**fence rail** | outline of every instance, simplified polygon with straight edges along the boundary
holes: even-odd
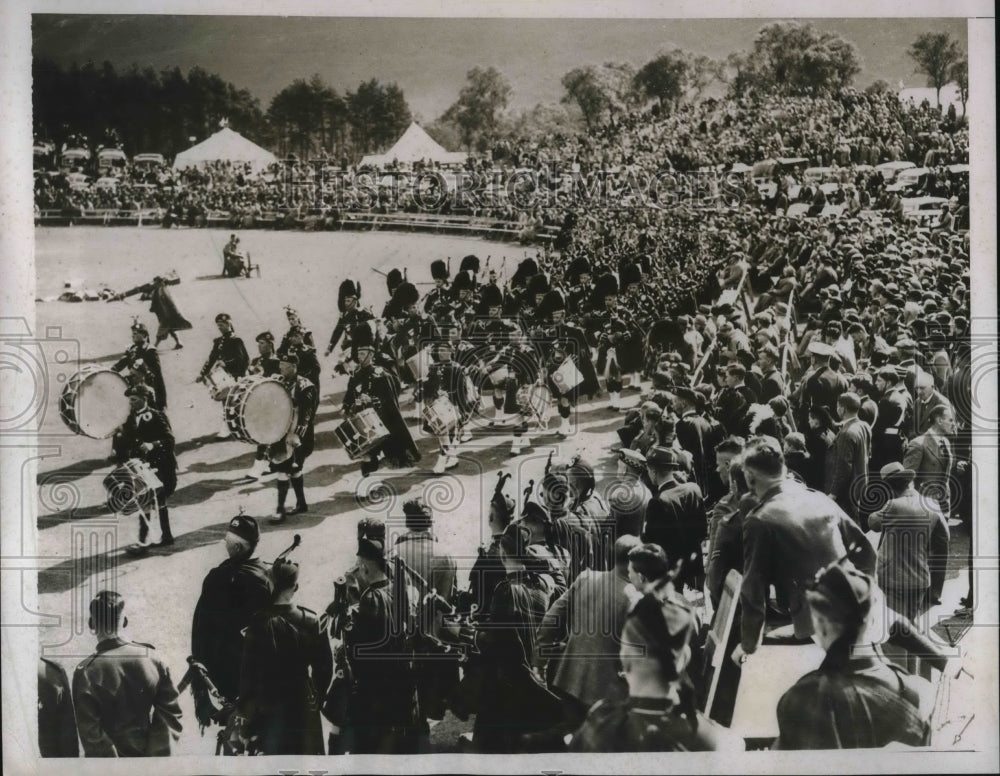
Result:
[[[119,226],[178,226],[199,228],[208,227],[240,229],[302,229],[308,231],[323,231],[327,230],[414,231],[483,237],[505,241],[519,241],[527,243],[550,242],[558,235],[560,227],[552,225],[533,226],[484,216],[396,213],[348,212],[334,216],[317,213],[299,213],[295,211],[266,211],[257,216],[235,216],[226,212],[214,211],[197,217],[190,223],[173,223],[161,209],[146,209],[96,208],[80,210],[45,209],[35,213],[35,224],[47,226],[94,225]]]

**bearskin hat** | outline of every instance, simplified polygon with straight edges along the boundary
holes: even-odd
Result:
[[[534,295],[547,293],[550,288],[548,280],[544,274],[539,273],[530,277],[527,287],[529,292]]]
[[[484,310],[488,310],[491,307],[503,307],[503,295],[501,289],[494,285],[486,285],[481,290],[481,305]]]
[[[463,272],[469,271],[474,275],[480,271],[480,261],[478,257],[470,254],[463,258],[460,267],[460,271]]]
[[[619,290],[618,282],[614,275],[610,273],[605,273],[598,277],[595,289],[596,297],[603,298],[612,295],[617,295]]]
[[[430,266],[431,271],[431,275],[434,280],[447,280],[450,274],[446,262],[440,259],[432,262]]]
[[[621,267],[619,274],[622,287],[627,287],[632,284],[642,284],[642,271],[638,264],[628,263]]]
[[[512,288],[524,287],[530,277],[538,273],[538,267],[536,263],[533,259],[528,258],[520,262],[514,274],[509,281]]]
[[[406,282],[402,282],[395,290],[392,297],[392,305],[395,310],[402,312],[405,308],[418,302],[420,297],[417,289],[412,283]]]
[[[576,278],[583,274],[588,274],[592,271],[590,261],[585,257],[578,257],[570,262],[566,272],[567,278],[575,279]]]
[[[546,293],[538,309],[538,314],[543,317],[549,317],[553,312],[560,311],[566,310],[566,304],[562,294],[557,290],[552,290]]]
[[[395,268],[394,268],[387,273],[386,278],[387,289],[390,295],[394,294],[397,287],[403,282],[404,278],[402,272]]]
[[[346,297],[351,297],[360,298],[361,294],[361,289],[360,284],[348,279],[343,281],[340,285],[338,293],[338,308],[341,313],[345,311],[344,301]]]
[[[356,348],[363,347],[374,347],[374,334],[370,325],[366,322],[357,324],[351,328],[351,345]]]
[[[451,287],[452,291],[456,292],[473,289],[473,285],[472,280],[468,274],[464,272],[459,272],[455,277]]]

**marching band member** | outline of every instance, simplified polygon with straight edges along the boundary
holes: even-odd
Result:
[[[130,416],[114,436],[112,444],[116,462],[120,465],[131,459],[137,458],[147,463],[162,484],[156,491],[161,538],[156,546],[171,546],[174,542],[170,526],[167,500],[174,491],[177,483],[177,464],[174,452],[174,438],[168,418],[164,413],[152,407],[148,403],[152,397],[152,389],[141,384],[125,390],[130,400]],[[130,554],[145,555],[150,545],[148,541],[149,526],[145,519],[141,519],[138,544],[129,548]]]
[[[439,259],[432,262],[430,266],[432,278],[434,282],[434,288],[424,297],[423,310],[424,314],[431,314],[440,303],[445,302],[451,298],[451,291],[448,285],[450,272],[445,261]]]
[[[284,352],[289,346],[288,336],[295,327],[300,327],[303,331],[303,342],[311,348],[315,349],[315,344],[313,335],[311,330],[304,326],[296,309],[290,306],[284,308],[289,325],[289,330],[283,337],[277,349],[279,353]]]
[[[315,348],[310,345],[308,341],[310,333],[299,324],[295,324],[291,327],[286,335],[285,347],[279,350],[279,357],[285,354],[294,354],[297,358],[297,374],[309,381],[314,386],[314,411],[318,407],[320,396],[320,377],[321,369]]]
[[[585,332],[579,327],[566,321],[566,304],[561,291],[553,290],[546,294],[538,308],[538,317],[543,323],[544,342],[540,345],[547,354],[546,365],[548,373],[547,381],[552,394],[558,396],[558,411],[562,422],[557,432],[561,436],[568,436],[570,432],[570,417],[573,404],[582,393],[592,397],[600,391],[596,372],[591,361]],[[568,387],[562,380],[562,376],[557,371],[567,359],[576,367],[583,381]]]
[[[274,336],[269,330],[258,335],[256,339],[259,355],[252,360],[246,374],[267,377],[280,376],[280,359],[275,355],[274,346]],[[268,445],[257,445],[254,462],[247,476],[253,479],[257,479],[264,475],[269,470],[269,463],[267,453]]]
[[[436,345],[435,354],[439,360],[430,366],[428,378],[422,388],[422,395],[425,402],[429,402],[441,395],[446,397],[451,404],[457,416],[457,424],[438,436],[441,454],[433,470],[434,474],[442,474],[448,468],[453,468],[458,462],[456,455],[463,426],[471,414],[471,398],[468,394],[466,374],[459,364],[452,360],[453,346],[450,340],[444,339]]]
[[[367,309],[360,307],[361,284],[351,280],[346,280],[341,283],[338,293],[338,308],[341,314],[330,339],[325,355],[329,356],[337,346],[343,335],[342,351],[345,355],[339,360],[335,372],[347,373],[344,362],[356,362],[356,356],[350,337],[350,332],[355,325],[374,319],[373,314]]]
[[[211,372],[217,365],[221,365],[225,372],[235,379],[239,379],[245,375],[249,362],[249,357],[242,339],[235,336],[231,317],[225,313],[220,313],[214,318],[221,335],[214,339],[212,348],[208,357],[201,370],[197,382],[205,382],[209,377]],[[229,438],[231,432],[223,414],[222,428],[218,434],[219,439]]]
[[[456,277],[456,281],[460,275],[464,275],[468,278],[469,284],[469,289],[474,293],[478,287],[478,277],[480,272],[481,264],[480,259],[476,256],[471,254],[464,256],[461,262],[459,273]]]
[[[414,285],[408,282],[404,282],[397,287],[392,299],[392,310],[395,323],[390,345],[397,365],[397,373],[407,384],[420,380],[421,376],[413,373],[409,368],[404,369],[407,360],[431,343],[435,336],[433,320],[418,311],[419,293]]]
[[[205,668],[209,678],[226,701],[234,704],[239,694],[240,665],[243,648],[243,632],[254,613],[271,603],[273,586],[268,566],[255,555],[260,537],[260,529],[256,519],[243,513],[242,508],[239,514],[230,519],[223,541],[228,556],[223,562],[209,571],[204,579],[191,622],[191,656]],[[196,689],[195,714],[200,724],[206,727],[212,720],[208,718],[207,698],[201,697]]]
[[[299,566],[281,556],[269,570],[273,588],[273,601],[252,615],[245,631],[240,672],[240,689],[233,734],[245,748],[255,738],[255,752],[263,755],[326,755],[317,694],[324,692],[332,680],[333,670],[330,643],[316,613],[291,601],[298,588]]]
[[[154,345],[156,347],[169,336],[175,340],[175,350],[183,347],[177,335],[177,331],[191,329],[193,325],[182,316],[166,286],[179,284],[180,280],[177,276],[171,277],[156,276],[150,283],[144,284],[117,295],[114,299],[119,300],[137,294],[141,294],[140,299],[150,301],[150,311],[156,315],[158,322],[158,328]]]
[[[396,268],[392,268],[386,275],[386,283],[389,299],[386,303],[381,314],[380,319],[387,320],[396,317],[393,311],[393,298],[398,287],[405,281],[405,275]]]
[[[476,315],[477,303],[474,283],[465,272],[457,274],[451,286],[452,296],[452,313],[455,319],[464,325],[469,325]]]
[[[286,439],[273,444],[270,452],[272,472],[277,472],[277,510],[270,523],[279,524],[286,522],[285,502],[289,488],[289,480],[296,497],[296,506],[290,514],[294,515],[308,512],[304,493],[303,468],[304,462],[313,451],[314,441],[314,419],[317,403],[315,386],[306,378],[298,374],[298,356],[293,352],[287,351],[280,356],[281,378],[292,399],[296,419],[293,431]]]
[[[350,415],[368,407],[375,409],[390,435],[383,443],[371,451],[369,460],[361,464],[362,477],[366,477],[378,470],[380,454],[398,467],[411,465],[420,460],[421,456],[400,413],[398,402],[399,383],[396,377],[385,369],[372,363],[374,352],[374,336],[368,324],[361,324],[352,330],[352,337],[358,358],[358,367],[350,377],[343,402],[344,415]]]
[[[589,309],[589,305],[593,292],[593,286],[591,280],[591,265],[587,258],[581,256],[571,261],[567,267],[564,277],[569,289],[566,299],[567,314],[575,319],[580,319]]]
[[[354,681],[348,705],[347,750],[356,754],[414,754],[420,749],[421,729],[416,677],[410,649],[405,642],[403,617],[408,610],[407,586],[402,578],[400,564],[387,561],[386,528],[384,521],[364,517],[358,524],[357,564],[353,574],[360,588],[360,599],[352,616],[351,626],[345,633],[347,652]]]
[[[614,410],[621,410],[620,395],[622,388],[622,364],[619,350],[629,342],[633,336],[618,307],[618,282],[613,274],[607,273],[598,278],[592,303],[593,311],[587,319],[587,330],[592,345],[598,348],[598,360],[596,366],[598,373],[607,371],[607,389],[609,393],[609,407]]]
[[[540,368],[538,354],[518,324],[504,320],[504,325],[507,331],[508,341],[499,351],[488,368],[505,367],[507,375],[504,384],[505,391],[503,408],[504,418],[517,417],[518,421],[514,427],[510,455],[517,455],[532,444],[528,435],[528,427],[530,408],[519,406],[518,395],[520,389],[530,387],[538,381]]]
[[[153,389],[154,395],[151,400],[152,407],[161,411],[165,410],[167,405],[167,395],[157,350],[149,345],[149,333],[146,325],[135,319],[131,328],[132,344],[123,355],[110,369],[118,373],[128,369],[130,379],[142,379]]]

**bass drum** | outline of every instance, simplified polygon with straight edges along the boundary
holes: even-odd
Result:
[[[113,371],[104,367],[89,366],[77,373],[68,381],[61,394],[59,406],[60,416],[65,424],[73,433],[96,439],[109,438],[129,418],[131,404],[125,394],[128,384],[124,377]]]
[[[103,483],[107,496],[108,507],[116,514],[129,515],[139,511],[146,511],[152,506],[156,489],[162,487],[162,483],[146,462],[139,459],[130,459],[106,476]]]
[[[270,445],[284,439],[294,423],[295,411],[291,396],[281,381],[275,378],[255,375],[241,378],[230,391],[225,402],[225,419],[228,427],[237,438],[248,443],[260,445]]]

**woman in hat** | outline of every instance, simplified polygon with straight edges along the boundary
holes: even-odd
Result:
[[[674,595],[670,582],[664,581],[642,596],[635,604],[626,618],[621,637],[620,658],[627,690],[627,698],[602,700],[591,709],[585,721],[570,742],[570,751],[587,752],[741,751],[745,748],[742,738],[713,722],[696,709],[695,691],[687,672],[692,656],[691,643],[698,626],[693,612]]]
[[[819,668],[804,675],[779,701],[777,715],[780,734],[774,745],[776,750],[880,748],[894,742],[915,746],[925,745],[929,728],[919,709],[920,679],[891,664],[874,648],[867,636],[874,581],[844,558],[820,570],[806,591],[815,639],[827,654]]]

